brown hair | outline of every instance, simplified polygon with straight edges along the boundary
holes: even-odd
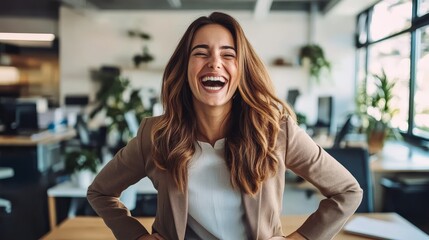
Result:
[[[185,191],[187,184],[188,164],[195,152],[195,145],[197,133],[197,126],[192,101],[192,93],[188,84],[187,77],[188,61],[194,36],[198,29],[209,24],[218,24],[229,30],[234,38],[237,54],[239,85],[233,101],[230,130],[227,134],[225,142],[225,160],[231,174],[231,183],[234,188],[238,188],[245,193],[253,194],[258,191],[262,182],[277,171],[278,160],[275,154],[276,143],[280,128],[281,119],[289,115],[295,118],[289,106],[275,96],[270,78],[264,65],[246,38],[242,29],[235,19],[224,13],[215,12],[206,17],[201,17],[192,22],[186,31],[169,61],[164,72],[161,98],[165,112],[154,126],[152,130],[153,154],[156,165],[160,168],[169,171],[181,191]]]

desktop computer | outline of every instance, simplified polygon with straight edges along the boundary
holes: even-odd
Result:
[[[4,135],[30,135],[38,132],[39,130],[37,104],[29,102],[19,102],[14,99],[0,99],[0,121],[2,126],[2,130],[0,133]]]

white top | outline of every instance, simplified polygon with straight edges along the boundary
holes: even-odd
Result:
[[[246,239],[247,237],[244,222],[244,211],[240,191],[233,189],[230,180],[230,172],[224,160],[224,149],[225,139],[219,139],[213,147],[208,143],[200,142],[196,143],[196,152],[190,162],[189,168],[188,185],[188,226],[185,239],[221,239],[225,240],[232,239]]]

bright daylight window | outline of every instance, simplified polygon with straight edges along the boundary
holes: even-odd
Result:
[[[408,127],[409,84],[410,74],[410,40],[411,38],[409,33],[407,33],[375,44],[370,46],[369,51],[368,69],[367,88],[367,92],[370,96],[375,90],[375,86],[373,82],[372,74],[380,74],[383,70],[389,80],[396,82],[394,89],[394,96],[396,97],[391,100],[392,108],[398,110],[398,112],[391,121],[391,125],[398,128],[403,131],[407,131]]]
[[[373,11],[370,28],[370,34],[371,40],[375,41],[383,38],[406,29],[411,26],[412,9],[412,0],[384,0],[375,5]]]
[[[429,93],[429,33],[429,27],[425,27],[418,30],[417,34],[418,38],[417,46],[418,52],[417,59],[416,86],[416,91],[414,99],[415,104],[414,107],[414,125],[413,134],[424,137],[429,139],[429,103],[428,99]]]
[[[428,13],[429,13],[429,0],[421,0],[419,1],[418,10],[418,16],[422,16]]]

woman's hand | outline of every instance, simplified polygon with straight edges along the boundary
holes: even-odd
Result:
[[[144,235],[138,238],[137,240],[166,240],[157,233],[152,234],[150,235],[151,234]]]

